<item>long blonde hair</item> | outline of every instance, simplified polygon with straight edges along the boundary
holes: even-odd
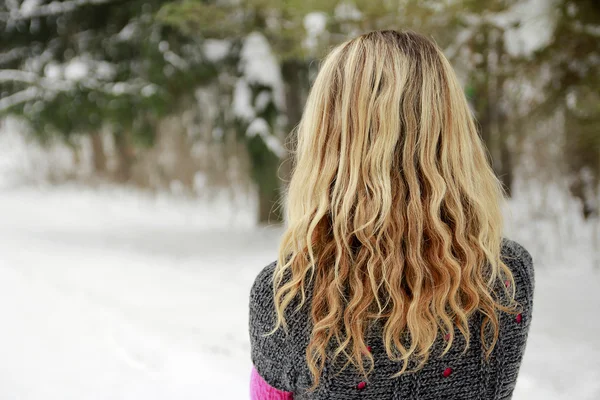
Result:
[[[408,360],[417,360],[417,369],[425,364],[438,334],[453,333],[456,326],[469,344],[468,318],[478,310],[485,318],[480,332],[488,357],[498,338],[498,310],[513,310],[512,305],[497,299],[494,290],[498,281],[513,280],[512,275],[500,257],[502,222],[501,211],[502,189],[490,166],[464,94],[452,68],[440,49],[426,37],[410,32],[376,31],[355,38],[336,47],[325,59],[311,91],[299,126],[295,166],[287,197],[287,229],[282,238],[274,280],[277,321],[275,329],[287,328],[285,310],[297,298],[298,309],[306,304],[307,290],[312,290],[311,310],[312,332],[305,356],[316,388],[328,357],[342,356],[366,375],[373,369],[373,359],[365,345],[366,328],[373,322],[381,322],[386,353],[391,359],[404,362],[398,375],[407,371]],[[411,343],[403,345],[402,334],[408,334]],[[454,339],[451,335],[444,352],[449,350]]]

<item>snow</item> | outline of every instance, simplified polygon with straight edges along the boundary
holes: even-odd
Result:
[[[324,34],[326,29],[327,23],[327,15],[323,12],[311,12],[305,16],[303,21],[307,36],[302,44],[310,51],[314,51],[316,49],[318,42],[320,36]]]
[[[557,400],[561,399],[592,400],[600,398],[600,343],[597,332],[600,327],[596,318],[592,317],[600,307],[600,296],[597,291],[600,286],[600,274],[585,268],[580,264],[591,264],[589,260],[575,260],[562,266],[563,270],[554,269],[541,271],[538,266],[532,331],[527,345],[526,356],[514,399],[532,399]]]
[[[158,92],[158,88],[157,85],[151,84],[147,84],[149,85],[145,85],[141,90],[141,92],[142,96],[146,97],[150,97],[157,93]]]
[[[327,22],[327,15],[323,12],[312,12],[307,14],[304,18],[304,26],[307,32],[312,35],[316,36],[322,34],[325,30]]]
[[[557,0],[528,0],[514,3],[507,12],[498,14],[493,17],[494,21],[506,29],[504,35],[506,51],[513,56],[523,55],[527,56],[549,44],[554,33],[558,16],[559,18]]]
[[[66,176],[69,172],[76,169],[72,151],[64,144],[50,140],[49,146],[45,147],[22,134],[16,132],[27,132],[27,125],[22,121],[14,117],[10,117],[0,121],[0,193],[7,188],[26,183],[37,183]],[[7,99],[0,100],[0,104]]]
[[[128,41],[134,38],[136,35],[138,31],[138,21],[134,20],[122,28],[120,32],[116,35],[116,39],[119,41]]]
[[[203,42],[203,46],[204,54],[208,60],[212,62],[216,62],[220,61],[225,58],[228,54],[230,50],[231,45],[229,41],[225,40],[211,39],[205,39]]]
[[[272,100],[279,111],[283,111],[285,106],[284,89],[279,64],[272,52],[268,42],[264,36],[256,31],[246,37],[240,53],[240,65],[242,76],[237,80],[233,95],[232,108],[235,116],[248,124],[246,135],[251,136],[260,135],[266,145],[272,152],[280,157],[284,157],[286,152],[279,138],[269,133],[271,129],[265,120],[257,117],[257,112],[262,112]],[[251,85],[258,85],[265,86],[271,90],[262,90],[256,97],[253,104],[253,96]]]
[[[122,82],[116,82],[112,87],[110,91],[111,92],[116,95],[122,95],[126,93],[127,93],[127,86]]]
[[[272,135],[262,135],[263,140],[268,148],[269,148],[271,152],[278,156],[279,158],[283,158],[286,154],[286,151],[281,142],[280,139],[275,136],[271,134]]]
[[[19,9],[11,8],[9,13],[4,12],[0,13],[0,20],[10,20],[14,21],[24,19],[29,19],[67,13],[73,11],[79,7],[87,5],[95,5],[113,2],[116,0],[76,0],[54,1],[42,5],[40,0],[25,0]]]
[[[236,85],[234,89],[233,102],[232,106],[234,114],[238,117],[242,119],[247,121],[251,121],[255,116],[255,111],[252,105],[252,93],[247,81],[243,78],[237,79]]]
[[[4,53],[0,53],[0,65],[6,64],[18,59],[28,54],[28,48],[26,47],[13,47]]]
[[[103,91],[114,94],[138,93],[146,83],[137,78],[130,81],[112,83],[107,81],[111,80],[116,75],[116,66],[110,63],[91,59],[87,56],[76,57],[62,64],[54,62],[49,62],[43,66],[43,76],[31,70],[41,69],[44,57],[40,56],[23,70],[11,69],[0,69],[0,82],[11,81],[26,83],[37,87],[23,91],[11,96],[12,100],[5,102],[11,105],[29,101],[30,97],[25,94],[31,95],[35,89],[46,96],[51,97],[58,93],[73,90],[78,84],[89,89]]]
[[[117,73],[117,69],[116,65],[105,61],[98,61],[95,65],[95,71],[97,79],[109,81],[114,79]]]
[[[158,47],[160,52],[162,53],[165,60],[175,67],[181,70],[186,70],[189,66],[187,61],[183,58],[172,51],[170,49],[169,43],[165,40],[161,40]]]
[[[22,4],[20,10],[21,13],[26,14],[34,12],[40,5],[41,1],[42,0],[24,0]]]
[[[11,69],[0,70],[0,82],[14,81],[26,83],[33,84],[37,83],[40,78],[36,73],[21,70]]]
[[[0,112],[8,109],[16,105],[21,104],[25,102],[30,101],[40,96],[40,91],[35,87],[31,87],[4,97],[0,98]]]
[[[285,98],[283,82],[280,69],[280,64],[272,52],[269,44],[266,38],[260,33],[256,32],[251,32],[245,39],[240,55],[240,66],[244,77],[249,84],[260,84],[272,88],[274,101],[279,110],[285,109]]]
[[[201,209],[190,202],[148,197],[111,189],[101,194],[75,188],[51,189],[19,190],[0,193],[2,228],[0,235],[0,308],[5,320],[0,338],[0,372],[4,398],[35,399],[165,399],[220,398],[216,388],[219,383],[229,398],[242,399],[247,387],[228,383],[245,381],[248,369],[245,310],[243,304],[256,266],[268,262],[268,253],[253,250],[262,235],[274,239],[272,232],[248,232],[243,220],[228,230],[227,218],[219,208]],[[233,245],[238,255],[226,255]],[[222,303],[222,307],[207,307],[216,302]],[[46,205],[36,208],[41,199]]]
[[[456,57],[463,46],[473,35],[477,34],[482,23],[488,23],[501,29],[504,33],[504,45],[508,54],[515,57],[522,56],[528,57],[538,50],[542,49],[552,41],[557,22],[560,17],[558,0],[526,0],[515,2],[502,12],[488,12],[480,14],[463,14],[463,18],[469,27],[460,31],[452,45],[445,52],[450,59]],[[570,2],[568,9],[572,9],[576,6]]]
[[[282,159],[285,156],[286,152],[281,142],[277,137],[270,133],[271,130],[267,122],[262,118],[256,118],[251,122],[246,131],[246,136],[251,137],[258,135],[260,136],[265,144],[269,149],[272,152]]]
[[[340,2],[336,7],[334,11],[334,16],[335,14],[336,19],[343,21],[358,21],[362,18],[362,14],[360,10],[352,3],[348,2]]]
[[[63,69],[60,64],[59,64],[55,62],[51,62],[47,64],[46,64],[44,68],[44,76],[48,78],[48,79],[57,80],[62,78],[63,73]]]
[[[74,58],[67,63],[64,68],[64,75],[67,80],[78,81],[82,80],[88,76],[90,65],[89,60],[85,60],[80,58]]]
[[[207,204],[163,195],[155,196],[114,188],[95,190],[70,186],[9,189],[0,192],[0,310],[5,323],[0,334],[0,373],[4,398],[77,400],[82,399],[246,399],[250,367],[247,327],[247,298],[252,280],[261,268],[275,258],[281,228],[253,228],[250,213],[227,208],[223,201]],[[597,334],[600,324],[594,316],[600,307],[600,278],[584,257],[562,266],[556,264],[538,265],[534,316],[529,343],[514,400],[597,400],[600,393],[600,339]]]
[[[252,122],[248,127],[245,134],[249,137],[253,137],[257,135],[263,136],[268,134],[269,136],[270,128],[267,122],[262,118],[255,118]]]
[[[270,92],[266,90],[263,90],[256,96],[255,101],[255,110],[259,113],[265,110],[271,101],[272,97]]]

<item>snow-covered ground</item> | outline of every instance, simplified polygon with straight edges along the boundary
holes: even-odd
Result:
[[[74,186],[55,188],[16,188],[0,190],[0,380],[0,398],[9,400],[168,399],[246,400],[250,365],[247,332],[247,296],[255,274],[275,256],[281,228],[253,228],[251,215],[243,210],[233,213],[226,206],[208,205],[166,196],[157,197],[119,189],[86,189]],[[537,289],[532,330],[515,400],[600,400],[600,274],[593,272],[590,247],[558,260],[537,266]],[[547,260],[547,256],[533,252],[535,258]]]

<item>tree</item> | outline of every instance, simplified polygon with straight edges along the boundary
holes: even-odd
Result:
[[[600,199],[600,117],[600,38],[600,3],[592,0],[568,1],[550,2],[547,11],[549,15],[546,26],[550,33],[547,41],[531,52],[522,52],[512,58],[514,74],[524,76],[531,87],[540,94],[530,98],[520,117],[521,121],[530,120],[542,121],[558,114],[563,116],[564,124],[564,137],[555,139],[564,143],[563,159],[570,182],[571,193],[581,201],[583,215],[587,218],[594,214],[598,215]],[[519,30],[519,19],[515,27]]]
[[[248,99],[241,102],[248,105],[231,120],[223,117],[224,122],[233,124],[239,138],[245,139],[252,165],[252,175],[258,189],[260,221],[266,222],[272,214],[279,221],[282,214],[276,210],[271,212],[279,201],[282,192],[277,170],[282,159],[287,160],[281,167],[284,182],[289,177],[290,167],[289,156],[278,143],[281,139],[289,144],[289,150],[294,151],[295,136],[294,129],[300,119],[310,84],[311,71],[318,67],[313,61],[323,55],[328,48],[356,34],[374,29],[410,27],[429,33],[439,33],[441,27],[447,27],[455,16],[449,10],[457,6],[440,7],[438,1],[421,1],[411,0],[395,3],[382,0],[349,2],[332,1],[272,0],[248,0],[234,3],[185,0],[164,5],[160,15],[161,19],[178,27],[187,35],[197,35],[205,39],[224,40],[231,43],[229,57],[221,69],[238,78],[232,87],[234,111],[242,96]],[[261,60],[269,60],[268,67],[252,69],[269,71],[261,76],[254,74],[249,85],[247,65],[254,63],[261,64]],[[263,99],[272,99],[265,109]]]
[[[570,188],[573,195],[581,200],[583,214],[587,218],[594,214],[600,215],[600,65],[600,3],[592,0],[569,1],[563,0],[558,5],[556,23],[551,42],[544,48],[537,52],[527,65],[528,73],[539,74],[549,70],[549,77],[542,83],[546,97],[536,106],[538,114],[546,114],[562,110],[565,115],[565,156],[568,170],[572,175]]]
[[[0,42],[0,90],[2,94],[0,112],[18,114],[29,122],[41,141],[57,135],[70,143],[76,135],[90,135],[95,153],[94,164],[99,171],[106,167],[105,157],[98,133],[102,127],[108,124],[114,137],[118,166],[114,174],[117,180],[125,182],[130,179],[132,166],[138,150],[152,145],[158,120],[193,101],[193,88],[210,80],[216,75],[216,70],[204,57],[196,41],[157,21],[153,16],[165,1],[149,0],[120,1],[115,0],[23,1],[12,0],[0,6],[0,29],[3,33]]]

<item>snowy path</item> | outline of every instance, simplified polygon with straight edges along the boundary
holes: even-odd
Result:
[[[274,258],[280,231],[276,229],[251,229],[248,216],[241,213],[234,220],[222,218],[228,210],[207,210],[188,202],[165,199],[157,202],[143,196],[119,192],[103,193],[65,189],[0,191],[0,310],[3,322],[0,332],[0,398],[9,400],[166,399],[247,399],[247,380],[250,366],[247,337],[247,295],[255,273]],[[515,400],[545,399],[600,400],[600,322],[597,317],[600,306],[600,277],[582,268],[573,268],[566,272],[539,269],[533,330]]]

